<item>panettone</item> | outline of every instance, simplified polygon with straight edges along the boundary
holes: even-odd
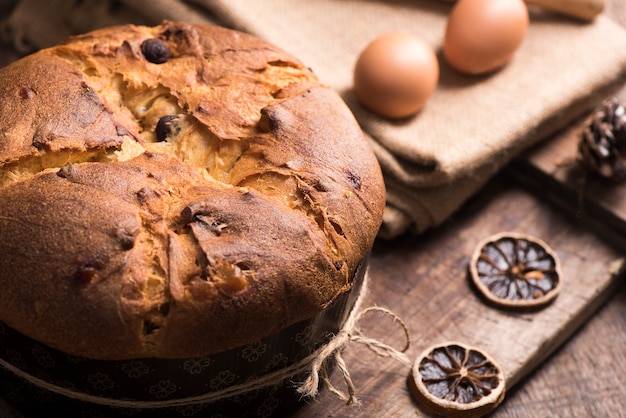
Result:
[[[69,354],[104,360],[140,358],[186,358],[226,350],[271,334],[319,312],[351,287],[356,269],[368,254],[381,223],[385,197],[381,171],[355,119],[337,93],[320,83],[312,71],[289,54],[253,36],[220,27],[166,22],[156,27],[125,26],[101,29],[31,55],[0,69],[0,321],[31,338]]]

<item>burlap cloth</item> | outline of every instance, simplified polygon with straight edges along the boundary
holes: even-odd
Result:
[[[441,76],[437,90],[425,108],[415,117],[397,122],[382,119],[362,108],[355,100],[351,91],[353,66],[360,51],[375,37],[385,32],[401,30],[419,34],[439,52],[450,4],[435,0],[111,0],[61,1],[57,0],[27,0],[21,1],[0,29],[4,37],[23,50],[48,46],[71,34],[114,23],[158,23],[162,18],[217,23],[252,33],[288,50],[312,68],[324,82],[340,92],[355,114],[379,159],[385,176],[388,198],[381,237],[394,237],[406,231],[418,233],[439,224],[449,217],[493,175],[524,149],[561,128],[622,85],[626,76],[626,31],[602,15],[589,24],[531,8],[531,24],[523,44],[512,62],[502,70],[488,76],[470,77],[456,74],[440,58]]]

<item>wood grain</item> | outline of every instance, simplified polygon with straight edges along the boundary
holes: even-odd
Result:
[[[626,248],[626,182],[609,181],[586,171],[576,162],[577,146],[581,132],[587,123],[582,119],[574,123],[566,130],[559,135],[524,154],[507,167],[508,172],[520,182],[528,186],[531,190],[558,205],[569,213],[621,247]]]
[[[495,180],[460,213],[445,226],[436,232],[391,243],[379,242],[372,254],[369,304],[388,307],[407,323],[412,334],[412,347],[407,354],[413,359],[424,348],[435,343],[456,340],[483,348],[499,361],[505,370],[507,385],[511,389],[547,358],[602,305],[620,283],[621,275],[612,274],[616,261],[622,259],[621,253],[584,226],[562,214],[559,209],[501,176]],[[537,236],[547,241],[562,261],[565,283],[561,293],[553,304],[542,310],[530,313],[517,313],[495,309],[485,304],[472,289],[466,274],[468,258],[477,243],[483,238],[499,231],[517,231]],[[365,347],[354,344],[345,351],[345,359],[362,401],[361,408],[346,407],[326,390],[318,399],[298,412],[297,416],[408,416],[423,415],[408,392],[407,380],[409,369],[390,360],[378,358]],[[402,347],[402,332],[390,318],[375,316],[362,320],[362,332],[397,347]],[[334,376],[333,382],[340,386],[339,376]]]
[[[626,314],[626,286],[622,282],[618,291],[600,311],[558,351],[518,385],[517,389],[510,394],[494,415],[500,418],[515,417],[623,417],[626,410],[623,385],[626,368],[626,351],[624,350]]]

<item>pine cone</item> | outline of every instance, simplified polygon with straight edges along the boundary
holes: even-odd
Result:
[[[605,178],[620,180],[626,177],[626,109],[615,97],[606,100],[592,112],[586,123],[578,144],[578,160],[584,168]]]

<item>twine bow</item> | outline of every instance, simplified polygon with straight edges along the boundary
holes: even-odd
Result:
[[[405,353],[410,345],[410,333],[407,326],[396,314],[385,308],[375,306],[360,310],[360,306],[365,292],[362,292],[342,329],[318,353],[311,363],[311,371],[308,377],[297,389],[298,393],[308,397],[315,397],[318,392],[320,377],[329,390],[348,405],[356,405],[360,404],[356,394],[356,389],[346,364],[342,356],[343,351],[353,342],[362,344],[379,356],[394,359],[411,368],[411,361]],[[365,336],[358,327],[359,323],[363,316],[370,312],[378,312],[389,315],[394,321],[400,325],[405,334],[406,342],[402,350],[398,350],[376,339]],[[347,394],[333,385],[329,378],[328,372],[330,361],[334,361],[342,376],[347,388]]]

